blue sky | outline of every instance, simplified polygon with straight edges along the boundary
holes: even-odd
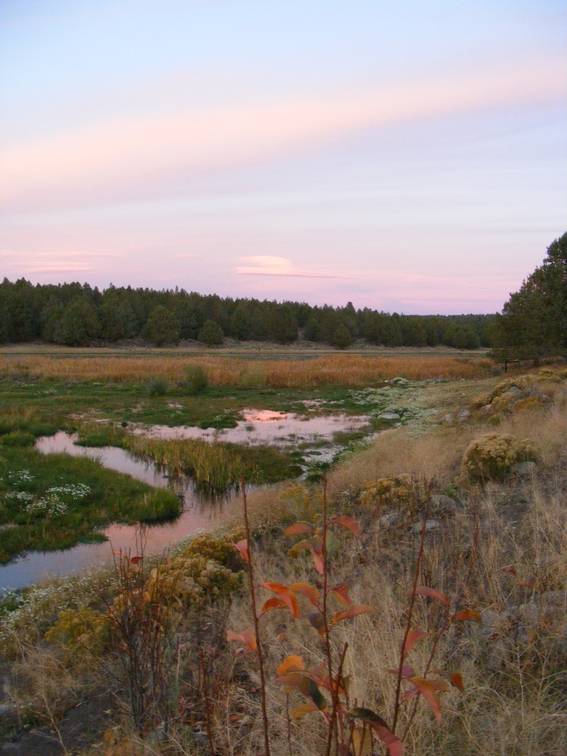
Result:
[[[547,245],[565,230],[567,199],[567,1],[511,2],[270,2],[163,0],[96,0],[4,0],[0,5],[0,122],[1,274],[40,281],[87,280],[96,284],[179,286],[197,291],[361,305],[408,312],[495,311],[543,257]]]

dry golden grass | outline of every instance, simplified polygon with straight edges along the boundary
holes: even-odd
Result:
[[[172,382],[182,380],[188,366],[198,364],[206,371],[210,384],[219,386],[270,387],[304,388],[331,385],[358,387],[368,386],[385,379],[401,376],[414,380],[434,378],[473,378],[486,375],[492,364],[488,359],[476,357],[449,357],[426,354],[404,357],[397,356],[369,357],[345,354],[309,359],[276,359],[246,360],[220,356],[201,356],[189,358],[173,357],[103,357],[57,358],[42,356],[21,357],[14,359],[0,357],[0,374],[9,375],[24,373],[45,378],[58,378],[74,380],[107,380],[120,382],[139,381],[158,376]]]
[[[406,742],[407,753],[417,756],[475,756],[488,753],[503,756],[561,756],[567,752],[567,712],[563,704],[567,647],[567,513],[564,502],[567,485],[566,462],[567,406],[564,386],[557,386],[551,408],[509,416],[497,429],[530,440],[538,449],[542,462],[538,476],[479,487],[461,478],[461,457],[470,440],[493,426],[475,423],[448,428],[417,438],[402,429],[383,433],[372,447],[333,472],[329,483],[338,507],[344,506],[344,491],[355,491],[377,478],[405,474],[437,481],[440,488],[457,482],[466,503],[427,537],[423,572],[426,583],[452,596],[464,573],[469,574],[469,554],[475,553],[464,596],[465,604],[482,612],[482,624],[471,623],[455,636],[442,638],[434,666],[462,673],[465,683],[464,694],[452,689],[443,695],[443,723],[436,724],[427,706],[421,705]],[[348,641],[346,671],[350,678],[350,699],[390,719],[396,681],[390,671],[397,663],[418,537],[407,527],[385,527],[355,503],[353,513],[364,522],[364,547],[345,537],[332,567],[332,583],[349,582],[354,603],[375,605],[376,612],[339,625],[333,632],[335,656]],[[315,581],[311,562],[286,558],[287,539],[277,535],[278,518],[309,519],[320,505],[317,495],[303,495],[300,487],[281,487],[277,493],[258,492],[250,497],[253,517],[265,534],[256,555],[257,583],[272,579],[280,582]],[[324,661],[324,650],[307,621],[291,621],[285,612],[273,612],[262,621],[268,679],[268,700],[274,756],[287,755],[285,698],[273,672],[287,654],[300,654],[310,666]],[[259,699],[244,686],[234,691],[232,704],[252,716],[251,730],[241,732],[220,717],[217,723],[233,753],[256,754],[262,731]],[[325,753],[325,727],[313,713],[310,719],[292,723],[292,751],[298,756]],[[239,630],[251,624],[247,597],[234,604],[229,626]],[[430,647],[426,640],[412,652],[411,663],[418,672],[426,666]],[[415,626],[430,630],[431,607],[420,600]],[[253,656],[243,656],[236,664],[257,683]],[[402,732],[407,720],[407,709],[401,717]],[[300,703],[302,697],[292,697],[292,705]]]

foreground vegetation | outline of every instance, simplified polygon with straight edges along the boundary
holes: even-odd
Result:
[[[324,754],[334,751],[337,739],[344,753],[437,754],[563,754],[567,748],[565,709],[566,512],[567,375],[564,368],[478,383],[478,397],[462,397],[462,387],[446,385],[447,403],[456,407],[441,427],[415,435],[415,426],[387,431],[371,446],[312,483],[283,484],[274,492],[257,491],[247,500],[247,523],[239,519],[224,533],[199,537],[161,560],[146,559],[142,551],[122,558],[114,571],[53,583],[4,600],[2,636],[9,672],[10,715],[4,718],[6,737],[18,735],[27,751],[41,750],[42,734],[50,731],[59,748],[78,753],[220,753]],[[25,723],[37,729],[22,735]]]

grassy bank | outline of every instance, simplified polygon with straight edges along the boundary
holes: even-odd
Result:
[[[175,494],[166,490],[156,490],[128,476],[108,470],[91,460],[60,455],[42,455],[32,449],[6,445],[0,436],[0,562],[6,562],[27,550],[52,550],[70,547],[77,543],[101,538],[96,529],[113,522],[133,523],[158,521],[174,517],[180,512],[180,502]]]

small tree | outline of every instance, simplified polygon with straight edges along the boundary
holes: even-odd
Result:
[[[334,333],[332,339],[332,344],[336,347],[340,349],[345,349],[353,343],[353,339],[351,334],[348,328],[342,322],[337,328]]]
[[[173,312],[162,305],[158,305],[152,309],[145,326],[144,333],[145,337],[156,346],[160,346],[167,343],[178,343],[179,339],[179,330],[176,318]]]
[[[224,335],[221,326],[216,322],[212,320],[207,320],[199,332],[198,340],[208,346],[214,346],[221,345],[224,340]]]

